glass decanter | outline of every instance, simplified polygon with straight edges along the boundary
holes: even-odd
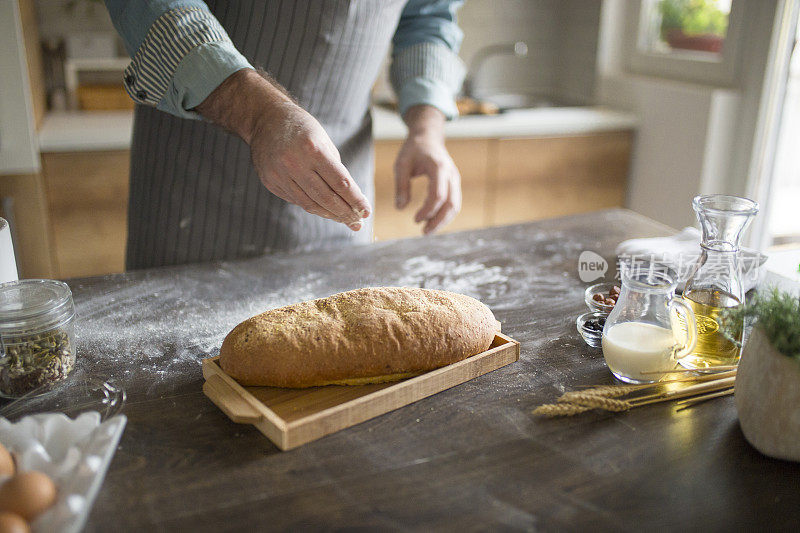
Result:
[[[675,271],[663,264],[647,261],[638,260],[621,264],[621,292],[604,325],[602,341],[603,354],[607,365],[616,378],[629,383],[650,383],[660,380],[666,373],[676,367],[679,360],[692,352],[695,346],[696,332],[693,311],[675,293],[677,278]]]
[[[692,353],[679,362],[685,368],[704,368],[725,365],[737,365],[741,354],[743,324],[734,324],[725,318],[726,310],[737,308],[744,302],[744,289],[742,281],[742,267],[740,259],[740,242],[742,234],[759,209],[758,204],[752,200],[735,196],[714,194],[694,197],[693,206],[702,229],[701,254],[690,271],[683,294],[684,301],[694,310],[698,333],[697,344]]]

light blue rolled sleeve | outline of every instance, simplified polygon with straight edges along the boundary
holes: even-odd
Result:
[[[124,74],[124,86],[131,97],[138,103],[155,106],[159,109],[184,118],[201,118],[193,109],[235,71],[253,67],[236,49],[225,31],[203,2],[196,0],[106,0],[106,6],[132,60]]]
[[[402,12],[393,40],[393,48],[390,78],[398,98],[398,106],[401,115],[414,105],[426,104],[437,108],[448,118],[454,118],[458,113],[454,100],[461,87],[465,72],[463,63],[457,54],[464,35],[456,23],[456,10],[464,3],[460,0],[409,0]]]

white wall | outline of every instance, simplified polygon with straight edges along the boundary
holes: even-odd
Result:
[[[58,39],[71,34],[80,34],[86,32],[102,32],[116,33],[107,11],[103,3],[81,0],[77,1],[61,0],[35,0],[35,3],[39,25],[39,32],[41,40]]]
[[[484,46],[524,41],[529,47],[528,57],[495,56],[484,63],[476,80],[476,93],[480,96],[502,93],[533,94],[578,104],[590,104],[594,96],[595,66],[601,2],[597,0],[467,0],[458,13],[458,23],[465,34],[459,56],[469,65],[477,51]],[[388,61],[376,85],[376,95],[380,98],[393,98],[388,81]]]
[[[639,76],[627,75],[600,79],[599,100],[604,104],[634,112],[639,119],[627,198],[627,207],[676,228],[694,224],[694,216],[690,203],[694,196],[701,193],[722,192],[720,178],[727,174],[732,141],[728,125],[735,112],[739,98],[734,91],[710,89],[706,87]]]
[[[468,64],[479,49],[487,45],[523,41],[528,44],[529,52],[528,57],[499,56],[486,61],[477,81],[479,94],[503,92],[541,94],[560,100],[588,103],[593,96],[597,40],[601,2],[594,0],[467,0],[459,12],[458,21],[465,35],[460,55]]]
[[[557,4],[558,35],[555,55],[556,65],[554,93],[567,102],[586,103],[593,104],[595,91],[595,79],[600,18],[602,2],[597,0],[563,0]]]
[[[468,64],[479,49],[487,45],[523,41],[529,45],[528,57],[496,56],[486,62],[477,81],[479,90],[486,94],[507,93],[530,93],[550,97],[556,100],[581,104],[590,103],[594,95],[595,67],[601,0],[467,0],[459,12],[458,21],[465,34],[460,56]],[[70,34],[90,32],[115,32],[102,3],[81,1],[72,3],[67,0],[35,0],[42,39],[56,40]],[[390,96],[387,79],[384,75],[378,91],[381,96]]]
[[[698,194],[719,193],[746,195],[748,183],[747,175],[756,123],[761,84],[769,48],[770,29],[776,2],[769,0],[749,3],[759,12],[749,18],[745,33],[748,40],[736,88],[722,88],[629,73],[623,61],[627,11],[625,0],[604,0],[601,21],[596,99],[600,103],[634,112],[640,118],[632,164],[627,202],[628,207],[674,227],[692,225],[695,221],[690,205],[692,197]]]
[[[476,94],[504,92],[549,94],[555,83],[556,19],[553,0],[468,0],[458,12],[458,23],[464,33],[460,56],[469,66],[477,50],[489,45],[523,41],[528,44],[529,52],[526,58],[511,56],[495,56],[484,62],[476,81]]]

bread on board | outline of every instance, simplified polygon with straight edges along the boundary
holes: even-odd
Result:
[[[399,380],[459,361],[487,350],[493,341],[498,324],[489,308],[474,298],[446,291],[415,288],[378,287],[358,289],[267,311],[238,324],[224,339],[220,352],[219,364],[224,371],[243,385],[297,388],[337,384],[354,385]]]

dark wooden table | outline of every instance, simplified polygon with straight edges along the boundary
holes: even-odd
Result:
[[[633,212],[617,210],[515,226],[393,242],[324,253],[278,255],[251,260],[159,269],[71,282],[80,318],[77,331],[82,357],[78,373],[117,380],[128,391],[128,425],[90,518],[87,531],[411,530],[657,530],[796,529],[800,526],[800,465],[768,459],[749,447],[739,428],[733,399],[727,396],[677,413],[674,406],[658,405],[614,415],[594,413],[563,419],[541,419],[529,414],[533,408],[576,386],[613,382],[599,350],[587,347],[576,332],[574,318],[585,310],[576,263],[581,250],[593,250],[610,259],[618,242],[627,238],[666,235],[671,230]],[[429,398],[288,452],[281,452],[253,427],[236,425],[203,396],[199,358],[216,354],[224,334],[242,319],[268,308],[363,286],[397,284],[456,290],[478,297],[493,309],[505,332],[521,342],[521,361]]]

